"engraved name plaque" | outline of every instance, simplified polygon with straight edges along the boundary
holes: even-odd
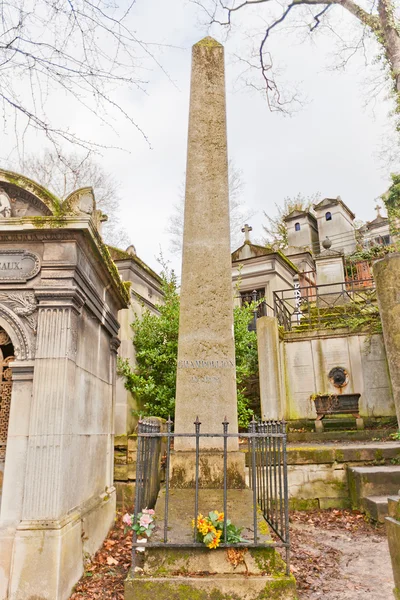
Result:
[[[0,282],[11,282],[18,283],[25,282],[29,279],[33,278],[40,270],[40,261],[39,256],[29,251],[16,249],[18,250],[4,250],[0,251]]]

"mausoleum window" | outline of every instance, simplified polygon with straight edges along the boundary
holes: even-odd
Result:
[[[325,216],[326,220],[327,221],[328,221],[332,220],[332,216],[331,212],[327,212]]]
[[[295,231],[300,231],[301,227],[300,228],[300,223],[296,222],[298,223],[295,223]]]

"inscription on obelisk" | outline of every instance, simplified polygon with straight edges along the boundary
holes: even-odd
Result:
[[[221,422],[227,417],[230,432],[237,432],[237,406],[231,270],[227,149],[224,56],[223,46],[208,36],[193,46],[185,202],[183,250],[175,422],[175,431],[179,433],[193,432],[193,421],[199,415],[202,433],[222,432]],[[191,450],[194,446],[194,440],[175,438],[175,450]],[[220,448],[223,440],[211,439],[202,440],[202,447]],[[232,438],[229,442],[229,450],[237,449],[237,442]]]

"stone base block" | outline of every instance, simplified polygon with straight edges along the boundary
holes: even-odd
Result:
[[[80,520],[76,520],[59,529],[48,530],[42,529],[17,530],[14,542],[12,566],[10,582],[9,600],[26,600],[32,598],[43,600],[68,600],[73,586],[83,574],[83,558]]]
[[[215,451],[207,451],[201,450],[200,454],[199,471],[199,488],[216,489],[223,489],[223,452]],[[195,453],[191,451],[176,451],[171,454],[171,471],[170,488],[195,488]],[[227,456],[227,485],[228,489],[242,489],[246,487],[245,482],[245,452],[236,451],[230,451]]]
[[[9,527],[5,526],[0,528],[0,600],[4,600],[7,598],[7,594],[9,581],[9,575],[11,567],[12,550],[15,536],[15,527]]]
[[[400,597],[400,521],[397,520],[391,517],[386,517],[386,529],[393,571],[393,575],[395,584],[395,591],[397,588],[399,599]]]
[[[361,417],[357,418],[356,419],[356,426],[357,430],[364,430],[364,422],[363,418],[359,418]]]
[[[136,553],[132,574],[125,581],[125,600],[229,600],[296,600],[296,589],[294,577],[286,575],[286,565],[275,547],[219,548],[211,550],[205,547],[179,547],[179,544],[190,544],[193,540],[192,524],[194,489],[171,489],[168,516],[168,541],[172,546],[152,547],[151,543],[163,543],[165,492],[161,490],[155,509],[157,518],[154,533],[144,553]],[[252,490],[247,489],[228,489],[227,516],[237,526],[242,528],[242,537],[250,542],[254,542]],[[199,511],[205,515],[212,510],[221,510],[223,499],[222,491],[201,489],[199,493]],[[268,527],[259,510],[258,514],[257,541],[260,545],[272,543]]]
[[[61,521],[24,521],[19,524],[12,542],[11,561],[11,569],[9,581],[9,595],[3,597],[9,600],[68,600],[73,587],[83,574],[84,554],[92,555],[100,546],[113,523],[115,512],[115,490],[114,488],[100,498],[94,499]]]
[[[152,578],[153,579],[128,577],[125,582],[125,600],[183,600],[297,600],[295,581],[293,577],[251,577],[244,575],[218,576],[207,575],[198,577]]]

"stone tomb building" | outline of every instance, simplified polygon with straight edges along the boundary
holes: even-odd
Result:
[[[115,405],[115,362],[119,344],[117,315],[128,303],[129,297],[99,233],[101,214],[97,209],[91,188],[77,190],[62,203],[42,187],[19,175],[0,170],[0,491],[0,600],[67,600],[73,586],[82,574],[84,553],[92,554],[98,549],[113,522],[115,507],[115,490],[113,484],[113,433]]]
[[[121,342],[118,355],[123,359],[129,359],[130,366],[134,367],[136,363],[134,346],[132,340],[133,335],[131,325],[137,316],[141,318],[147,310],[152,314],[159,314],[157,306],[163,302],[164,295],[161,285],[161,277],[156,273],[142,260],[137,256],[135,248],[132,244],[126,251],[115,248],[109,247],[110,253],[123,280],[129,283],[130,302],[128,307],[119,311],[118,318],[121,328],[119,334]],[[117,376],[116,393],[115,435],[133,434],[138,420],[134,413],[140,408],[137,401],[125,387],[123,377]]]

